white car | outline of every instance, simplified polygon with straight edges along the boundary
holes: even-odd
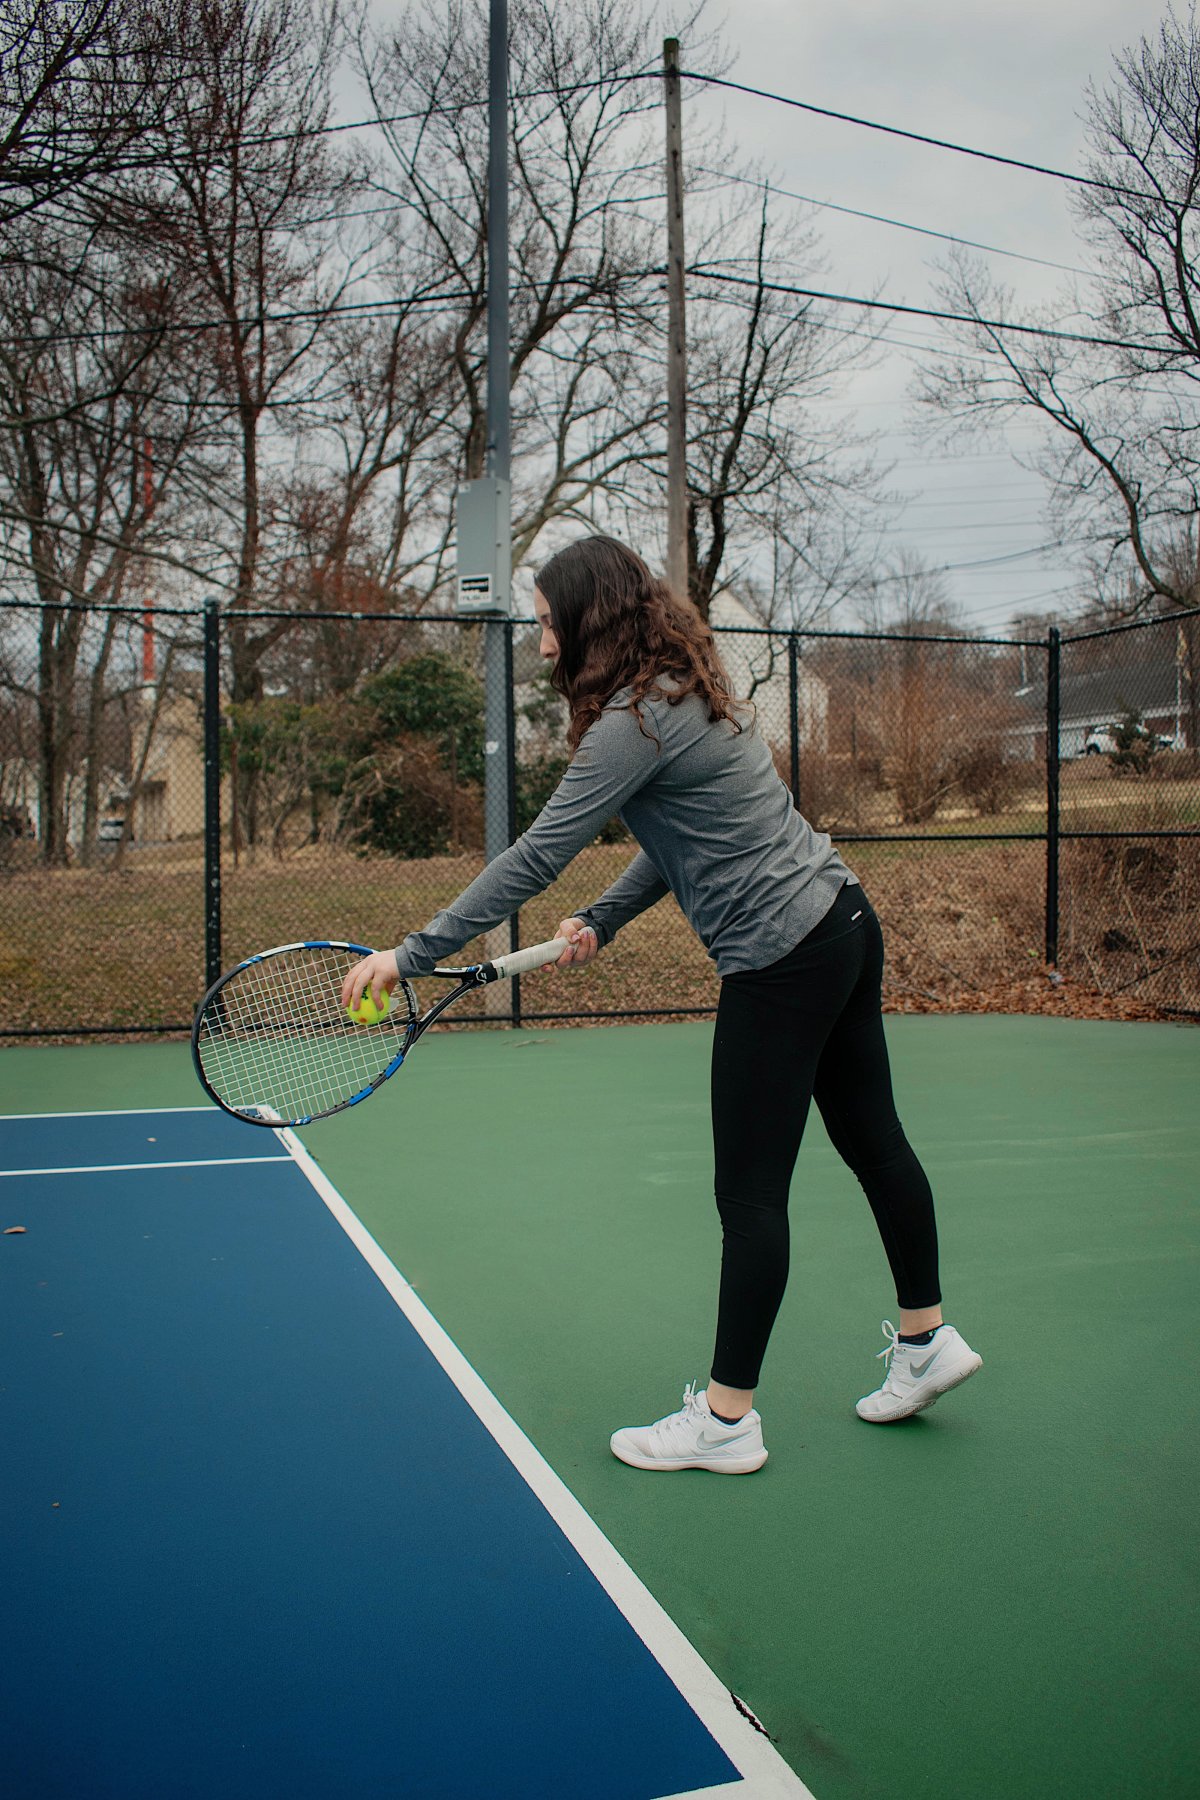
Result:
[[[1083,755],[1115,754],[1120,750],[1117,726],[1110,723],[1093,726],[1086,736],[1083,749]],[[1152,733],[1144,726],[1138,725],[1133,728],[1133,736],[1148,741],[1151,750],[1172,749],[1177,747],[1175,738]]]

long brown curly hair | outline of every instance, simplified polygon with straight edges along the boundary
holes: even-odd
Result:
[[[611,537],[596,535],[575,541],[551,557],[535,575],[535,584],[547,602],[559,653],[550,678],[553,688],[566,699],[570,712],[568,741],[572,754],[611,696],[629,687],[631,705],[643,734],[649,736],[640,703],[649,697],[677,705],[689,694],[699,694],[706,702],[710,721],[729,720],[739,732],[742,728],[728,676],[718,656],[712,632],[691,602],[678,597],[631,549]]]

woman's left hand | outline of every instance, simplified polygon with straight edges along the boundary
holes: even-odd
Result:
[[[555,963],[544,965],[548,969],[558,967],[575,967],[590,963],[599,953],[600,947],[596,931],[577,917],[561,920],[555,935],[568,940],[568,947]]]

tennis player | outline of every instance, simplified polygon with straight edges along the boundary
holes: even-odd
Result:
[[[359,963],[345,979],[345,1003],[428,972],[550,885],[616,814],[641,846],[625,871],[605,892],[558,927],[570,944],[559,965],[587,965],[628,921],[673,892],[722,977],[710,1072],[716,1201],[724,1232],[715,1344],[707,1389],[686,1388],[682,1409],[648,1426],[617,1430],[610,1443],[615,1456],[640,1469],[748,1473],[768,1458],[754,1392],[789,1272],[789,1185],[814,1097],[831,1140],[866,1192],[895,1282],[900,1329],[885,1320],[885,1379],[855,1407],[867,1423],[892,1424],[928,1407],[979,1369],[982,1360],[943,1317],[931,1186],[896,1117],[881,1011],[883,946],[879,923],[856,877],[830,843],[796,811],[749,705],[736,701],[706,623],[621,542],[592,535],[556,553],[536,576],[534,601],[553,686],[568,701],[571,762],[557,790],[529,829],[423,930]]]

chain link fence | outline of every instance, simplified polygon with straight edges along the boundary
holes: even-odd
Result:
[[[1058,961],[1062,971],[1112,997],[1131,996],[1161,1011],[1200,1017],[1200,617],[1195,612],[1063,641],[1057,695],[1061,773],[1059,786]]]
[[[188,1031],[197,997],[218,970],[271,943],[330,936],[388,947],[451,900],[483,866],[485,742],[483,625],[451,618],[52,607],[0,605],[0,1034],[7,1039]],[[713,610],[721,655],[804,813],[835,838],[881,914],[889,946],[886,1003],[901,1010],[1039,1010],[1064,978],[1082,1008],[1200,1016],[1200,761],[1197,749],[1197,613],[1071,638],[1020,641],[953,636],[769,631],[726,601]],[[711,1011],[718,988],[711,965],[670,898],[631,924],[589,969],[487,989],[472,1004],[495,1021],[657,1017]],[[532,622],[511,623],[509,836],[527,828],[566,766],[565,709],[549,687]],[[603,891],[634,851],[617,820],[506,931],[503,942],[535,942]]]

